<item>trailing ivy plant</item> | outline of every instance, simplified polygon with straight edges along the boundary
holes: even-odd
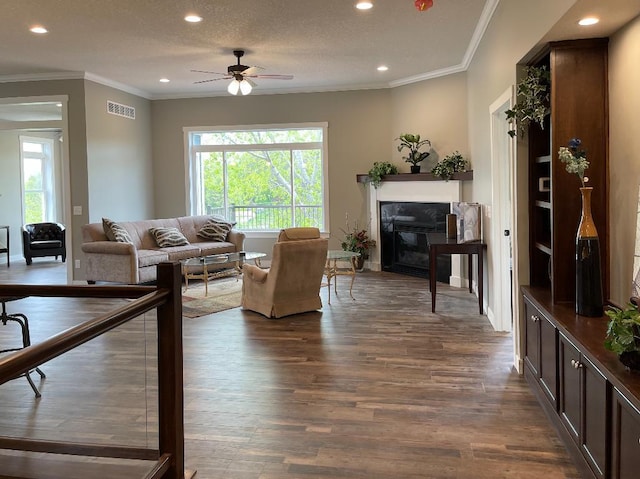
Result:
[[[384,175],[397,174],[398,170],[396,166],[388,162],[374,162],[373,167],[369,170],[368,175],[368,179],[371,184],[377,189],[381,182]]]
[[[459,152],[455,150],[455,152],[447,156],[440,161],[432,168],[431,173],[436,176],[448,181],[456,172],[466,172],[467,162]]]
[[[550,73],[546,66],[536,67],[531,66],[525,68],[525,78],[517,84],[516,97],[517,101],[513,108],[505,111],[507,121],[513,124],[515,121],[515,128],[508,131],[508,134],[513,138],[516,134],[516,127],[522,136],[526,131],[531,121],[538,123],[543,130],[545,116],[549,111],[550,87]]]

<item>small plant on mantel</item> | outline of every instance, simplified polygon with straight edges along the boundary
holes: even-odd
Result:
[[[368,180],[373,187],[377,189],[380,184],[382,180],[382,176],[386,175],[397,174],[398,170],[396,166],[388,162],[374,162],[373,167],[369,170],[368,175]]]
[[[550,73],[546,66],[537,67],[531,66],[525,68],[525,78],[517,84],[516,97],[517,101],[513,108],[505,111],[507,121],[513,124],[515,121],[515,127],[507,132],[513,138],[516,134],[516,128],[523,137],[531,121],[538,123],[543,130],[545,115],[549,112],[550,86]]]
[[[432,168],[431,173],[435,176],[447,181],[453,177],[454,173],[467,171],[466,170],[468,162],[457,150],[455,152],[447,156],[440,161]]]

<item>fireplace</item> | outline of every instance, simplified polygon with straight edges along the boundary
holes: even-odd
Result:
[[[381,266],[382,270],[428,278],[431,273],[429,269],[429,250],[427,240],[427,234],[433,232],[445,232],[446,216],[450,211],[449,203],[386,202],[380,202],[380,232]],[[439,281],[448,283],[451,271],[451,255],[440,255],[438,259],[436,276]]]
[[[383,181],[378,188],[369,187],[369,201],[368,210],[370,214],[371,222],[370,231],[372,239],[376,241],[377,245],[370,253],[369,266],[372,270],[380,271],[389,264],[390,256],[384,245],[393,240],[393,237],[385,239],[381,236],[387,234],[388,224],[383,230],[381,205],[389,203],[414,204],[424,204],[435,203],[442,204],[437,208],[442,208],[435,218],[436,228],[444,228],[445,220],[441,215],[443,211],[449,212],[451,202],[461,201],[462,185],[460,180],[440,181],[423,181],[419,175],[401,174],[392,176],[393,180],[389,181]],[[416,260],[414,251],[406,252],[395,263],[396,271],[406,274],[415,274],[421,276],[428,276],[428,252],[423,249]],[[462,266],[459,255],[452,255],[443,261],[450,262],[449,277],[445,278],[446,266],[438,266],[437,279],[457,287],[464,286],[462,276]],[[395,220],[399,228],[415,227],[417,223],[432,223],[431,215],[424,219],[421,212],[415,213],[395,213]],[[404,231],[398,234],[401,239],[409,244],[414,243],[426,248],[426,232]],[[411,267],[407,266],[409,262],[413,263]]]

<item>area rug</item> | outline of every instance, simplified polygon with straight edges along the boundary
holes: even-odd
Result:
[[[203,282],[190,283],[186,291],[183,286],[182,304],[183,316],[191,318],[195,318],[222,311],[238,307],[241,305],[241,300],[242,280],[234,277],[213,280],[209,281],[208,288],[208,294],[205,296],[205,286]]]

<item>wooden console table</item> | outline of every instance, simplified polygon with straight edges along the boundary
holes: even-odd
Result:
[[[7,267],[10,267],[10,226],[8,225],[0,225],[0,230],[5,228],[6,232],[6,244],[0,243],[0,253],[6,253],[7,257]]]
[[[459,242],[456,238],[447,238],[446,233],[430,233],[426,235],[429,248],[429,271],[432,312],[435,312],[436,298],[436,273],[437,255],[442,254],[464,254],[468,255],[468,268],[469,290],[472,294],[472,258],[474,254],[478,256],[478,291],[479,313],[483,315],[483,254],[487,244],[480,241]]]

